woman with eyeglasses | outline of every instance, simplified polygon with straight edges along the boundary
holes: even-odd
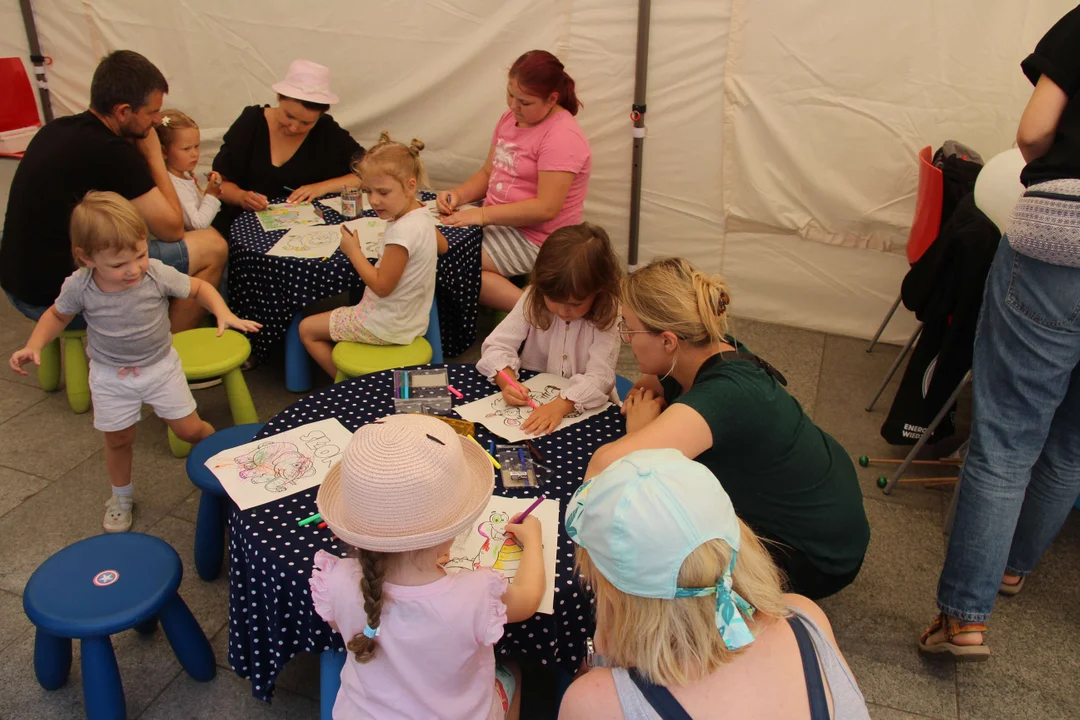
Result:
[[[815,599],[829,596],[851,583],[860,569],[869,540],[869,527],[854,466],[844,447],[812,422],[800,405],[785,389],[785,377],[727,333],[728,288],[720,277],[705,274],[682,258],[659,259],[623,279],[620,330],[623,342],[630,344],[643,375],[629,394],[623,408],[627,421],[627,436],[596,450],[585,478],[589,478],[632,451],[645,448],[674,448],[708,467],[722,483],[740,517],[756,531],[787,578],[789,591]]]

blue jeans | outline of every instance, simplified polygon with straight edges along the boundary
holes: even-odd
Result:
[[[990,615],[1003,573],[1025,576],[1031,572],[1062,526],[1080,491],[1080,269],[1048,264],[1016,253],[1003,237],[988,276],[975,341],[973,364],[973,423],[969,450],[961,472],[955,519],[938,588],[938,607],[942,612],[963,620],[983,623]]]
[[[5,292],[5,294],[14,308],[26,317],[36,322],[47,312],[50,306],[39,306],[26,303],[20,300],[10,293]],[[85,320],[81,314],[77,314],[68,325],[65,330],[86,330]]]
[[[189,256],[188,249],[184,240],[173,242],[166,242],[156,239],[150,239],[148,243],[148,254],[150,258],[158,259],[163,263],[172,267],[184,274],[188,274],[189,268]]]

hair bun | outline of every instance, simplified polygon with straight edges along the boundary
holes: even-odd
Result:
[[[411,142],[409,146],[414,155],[418,155],[425,148],[425,144],[421,139],[414,138]]]

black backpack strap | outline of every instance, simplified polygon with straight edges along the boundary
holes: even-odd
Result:
[[[797,641],[803,666],[804,677],[808,695],[811,720],[831,720],[823,681],[816,651],[808,631],[799,618],[793,616],[786,619],[793,632]]]
[[[647,680],[635,668],[629,670],[628,674],[643,696],[662,720],[693,720],[690,716],[674,697],[666,687],[653,684]]]

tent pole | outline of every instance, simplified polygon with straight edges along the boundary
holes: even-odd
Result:
[[[29,0],[19,0],[30,51],[30,59],[34,66],[37,85],[41,101],[43,114],[46,122],[52,121],[54,117],[51,105],[49,89],[45,72],[46,58],[42,55],[32,8]]]
[[[633,123],[633,147],[628,265],[631,271],[638,265],[638,259],[643,152],[645,134],[646,92],[651,4],[650,0],[639,0],[634,95],[631,116]]]

